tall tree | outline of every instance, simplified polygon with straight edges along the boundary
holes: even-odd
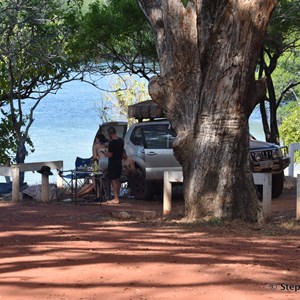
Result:
[[[150,96],[167,111],[167,116],[178,136],[174,144],[174,153],[183,167],[184,183],[184,195],[186,203],[186,212],[189,219],[205,216],[239,218],[249,221],[257,221],[261,214],[261,206],[257,198],[248,161],[249,138],[248,133],[248,119],[257,101],[265,98],[265,80],[255,81],[255,71],[270,15],[275,5],[275,0],[218,0],[214,1],[206,0],[183,1],[179,0],[139,0],[140,5],[154,31],[160,66],[160,75],[152,78],[149,84]]]
[[[278,124],[277,111],[280,105],[290,91],[298,85],[300,84],[300,69],[289,77],[284,86],[280,85],[278,86],[274,80],[278,65],[288,61],[292,64],[299,57],[300,47],[300,0],[279,0],[278,5],[271,19],[271,20],[261,53],[259,61],[259,77],[266,77],[268,95],[266,101],[262,101],[260,105],[260,109],[266,141],[279,144],[280,142]]]
[[[77,10],[77,5],[66,4],[65,0],[5,0],[0,2],[0,104],[2,108],[2,120],[1,127],[2,133],[0,142],[2,153],[6,153],[1,160],[9,158],[12,150],[14,156],[12,160],[17,163],[24,163],[27,152],[26,145],[32,146],[29,135],[29,131],[34,120],[34,112],[42,99],[50,93],[54,93],[60,88],[62,84],[70,80],[82,78],[82,71],[79,67],[79,62],[67,47],[67,40],[72,34],[71,29],[65,25],[65,20]],[[28,113],[24,112],[23,105],[30,98],[32,105]]]

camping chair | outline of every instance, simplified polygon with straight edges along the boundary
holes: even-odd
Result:
[[[74,182],[76,179],[78,184],[79,182],[79,185],[83,185],[85,180],[88,176],[90,174],[86,173],[78,174],[74,173],[74,171],[79,171],[83,169],[87,169],[91,165],[92,161],[92,158],[84,158],[76,157],[75,164],[75,169],[73,170],[69,170],[61,171],[60,170],[59,175],[63,180],[65,186],[64,190],[69,189],[72,191],[74,190]]]

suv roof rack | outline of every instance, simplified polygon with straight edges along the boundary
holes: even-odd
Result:
[[[147,101],[140,102],[136,104],[128,106],[128,117],[130,118],[134,118],[141,122],[144,120],[142,119],[148,119],[152,120],[157,119],[165,119],[166,115],[163,109],[156,104],[153,100],[145,100]]]

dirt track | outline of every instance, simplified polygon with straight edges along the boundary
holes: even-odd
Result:
[[[267,285],[273,283],[300,284],[300,257],[299,226],[291,226],[291,231],[284,230],[280,224],[268,225],[264,228],[258,228],[236,223],[232,226],[215,224],[187,226],[181,222],[174,224],[158,221],[152,222],[107,220],[118,211],[125,210],[137,215],[145,208],[145,204],[129,201],[117,208],[95,205],[83,205],[79,206],[52,204],[46,205],[29,203],[25,204],[0,203],[0,220],[1,224],[0,243],[0,299],[137,299],[286,299],[299,299],[300,291],[281,291],[282,286],[278,286],[275,292]],[[293,214],[294,198],[293,194],[287,194],[282,198],[273,202],[274,216],[280,218],[284,206],[286,214]],[[161,211],[161,204],[151,203],[147,205],[148,210]],[[175,210],[179,211],[182,206],[178,204]]]

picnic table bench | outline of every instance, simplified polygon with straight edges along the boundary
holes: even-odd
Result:
[[[263,202],[262,201],[263,208],[263,213],[265,218],[268,219],[271,217],[271,211],[272,189],[272,174],[268,173],[253,173],[254,183],[257,185],[263,185],[263,196],[262,194]],[[183,182],[183,176],[182,171],[164,171],[164,184],[163,207],[163,215],[170,215],[172,206],[172,183],[179,182]]]

